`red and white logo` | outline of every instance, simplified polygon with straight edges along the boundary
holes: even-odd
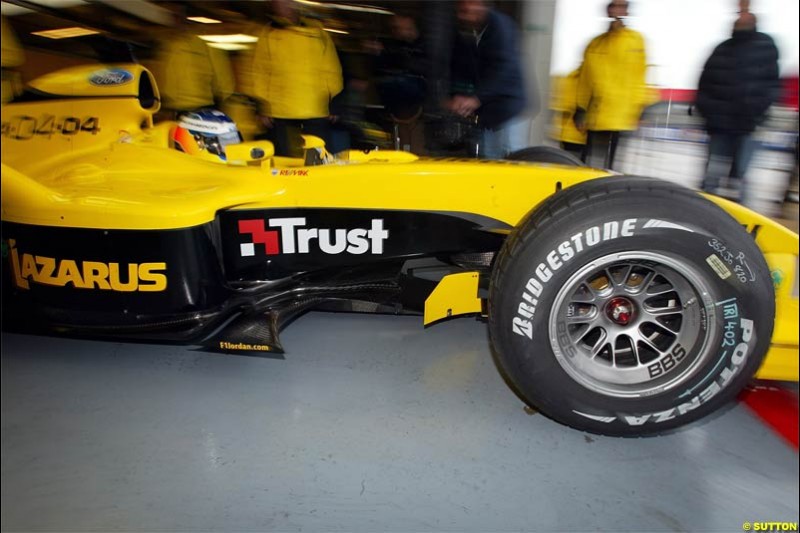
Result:
[[[263,245],[265,255],[294,254],[307,254],[312,252],[312,248],[332,255],[346,253],[357,255],[368,253],[383,254],[383,241],[387,239],[390,231],[383,229],[383,219],[372,219],[370,228],[340,229],[318,228],[306,228],[306,217],[291,217],[293,218],[257,219],[244,219],[238,221],[239,233],[252,236],[252,242],[239,244],[242,257],[251,257],[256,255],[257,245]],[[270,227],[278,229],[266,229],[266,222]]]

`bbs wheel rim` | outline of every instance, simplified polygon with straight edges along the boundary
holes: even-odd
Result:
[[[636,397],[656,394],[680,385],[697,373],[714,353],[711,341],[715,335],[714,305],[704,278],[687,263],[671,256],[653,252],[625,252],[604,256],[581,268],[568,279],[556,296],[549,318],[549,334],[552,348],[560,365],[574,380],[594,392],[614,397]]]

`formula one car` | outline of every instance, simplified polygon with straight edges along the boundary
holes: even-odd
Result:
[[[319,139],[305,137],[303,159],[277,157],[268,141],[240,143],[223,115],[215,127],[201,132],[202,113],[181,122],[152,123],[160,98],[151,74],[139,65],[78,67],[50,74],[31,83],[24,95],[2,108],[2,234],[4,250],[4,325],[61,334],[193,344],[217,352],[271,354],[284,352],[278,334],[293,318],[308,310],[422,314],[425,326],[460,315],[486,318],[496,363],[525,402],[558,421],[583,430],[612,435],[655,434],[703,417],[730,400],[757,373],[762,378],[798,380],[798,235],[738,205],[657,180],[623,176],[574,164],[553,164],[553,150],[529,149],[510,162],[418,158],[410,153],[376,150],[328,154]]]

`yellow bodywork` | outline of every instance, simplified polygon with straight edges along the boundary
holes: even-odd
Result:
[[[465,272],[447,275],[439,282],[434,290],[425,301],[424,316],[424,325],[429,325],[437,321],[455,316],[480,313],[482,309],[482,301],[478,296],[479,272]]]
[[[781,225],[736,203],[718,197],[707,195],[708,199],[716,203],[754,234],[757,244],[763,253],[772,274],[776,293],[776,309],[775,324],[770,349],[764,362],[756,376],[763,379],[798,381],[798,326],[800,319],[798,308],[798,235]]]
[[[46,226],[132,230],[159,230],[195,227],[213,221],[220,210],[293,207],[401,210],[472,213],[516,226],[537,203],[563,188],[610,174],[604,170],[553,165],[418,158],[410,154],[390,151],[350,152],[318,166],[304,166],[304,160],[273,157],[271,144],[261,141],[230,148],[230,164],[202,160],[169,148],[170,122],[152,126],[152,115],[158,104],[144,108],[136,90],[141,79],[151,75],[140,66],[124,66],[135,78],[112,87],[95,87],[81,79],[100,66],[65,71],[39,80],[34,87],[41,92],[63,94],[64,98],[2,106],[2,221]],[[759,374],[760,378],[798,380],[798,236],[774,222],[733,203],[709,197],[750,230],[757,228],[756,239],[772,271],[776,287],[777,315],[772,347]],[[460,314],[481,312],[481,302],[477,293],[478,272],[446,276],[425,305],[425,324]],[[320,148],[307,142],[309,151]]]
[[[535,168],[525,163],[419,159],[409,153],[388,151],[349,151],[332,164],[304,167],[304,160],[268,156],[258,164],[241,166],[241,150],[231,165],[190,156],[168,148],[171,122],[152,127],[151,118],[155,108],[144,109],[136,98],[138,81],[150,73],[140,65],[125,65],[135,78],[119,85],[97,87],[85,80],[101,66],[76,67],[42,77],[31,85],[42,93],[63,95],[67,98],[2,106],[4,130],[2,149],[3,192],[15,200],[2,202],[2,217],[5,221],[53,226],[117,229],[170,229],[191,227],[213,221],[218,210],[242,208],[318,207],[367,209],[374,208],[478,213],[514,226],[538,202],[560,188],[610,174],[603,170],[540,165]],[[64,130],[67,120],[84,122],[96,117],[99,128],[67,135]],[[43,123],[59,126],[40,134]],[[318,148],[310,138],[306,148]],[[460,184],[456,195],[452,183]]]
[[[351,162],[345,170],[340,163],[300,169],[300,162],[274,159],[275,167],[251,166],[232,168],[213,162],[200,160],[174,150],[166,150],[166,131],[163,137],[148,135],[136,142],[116,142],[76,150],[48,159],[38,160],[21,147],[14,157],[7,155],[6,142],[3,147],[3,194],[9,193],[18,200],[3,203],[3,220],[22,223],[71,227],[97,227],[98,223],[108,229],[170,229],[191,227],[214,220],[218,210],[241,208],[317,207],[367,209],[374,208],[479,213],[514,226],[541,199],[564,187],[609,174],[602,170],[539,166],[508,162],[473,162],[423,159],[405,163],[400,171],[390,152],[381,155],[382,161]],[[453,194],[452,185],[459,182],[459,194]]]

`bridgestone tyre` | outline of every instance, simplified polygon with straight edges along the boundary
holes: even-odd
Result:
[[[581,160],[573,154],[562,149],[546,146],[535,146],[522,149],[511,153],[504,159],[515,161],[520,161],[546,163],[558,164],[572,166],[586,166]]]
[[[489,301],[489,331],[497,363],[523,399],[533,407],[557,421],[585,431],[618,436],[638,436],[663,432],[703,417],[730,401],[756,372],[770,343],[775,313],[774,291],[768,267],[752,236],[718,206],[688,189],[648,178],[614,177],[589,181],[561,191],[535,208],[508,238],[500,252],[491,279]]]

